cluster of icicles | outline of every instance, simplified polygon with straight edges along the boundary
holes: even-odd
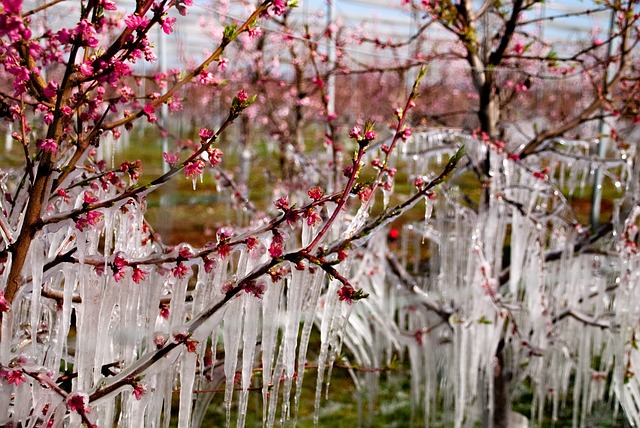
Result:
[[[185,245],[168,250],[152,240],[144,226],[143,206],[131,199],[114,208],[101,210],[103,220],[80,231],[71,219],[44,228],[33,241],[23,275],[26,280],[9,312],[4,312],[0,362],[3,373],[14,373],[13,382],[0,379],[0,425],[41,426],[79,426],[83,421],[77,405],[87,410],[86,415],[96,426],[151,427],[167,426],[177,412],[179,427],[199,427],[215,393],[226,410],[228,423],[233,420],[232,404],[236,405],[237,425],[244,426],[249,394],[262,394],[264,423],[270,426],[297,416],[311,330],[315,323],[321,331],[322,346],[317,352],[319,386],[316,401],[320,403],[320,391],[327,368],[341,349],[340,336],[352,305],[337,296],[342,283],[326,278],[320,269],[298,270],[289,265],[290,273],[274,282],[265,274],[263,293],[240,292],[217,310],[212,310],[243,277],[269,260],[268,254],[252,254],[241,244],[227,256],[210,258],[181,259],[179,254],[198,252]],[[290,231],[289,248],[307,245],[320,228],[303,225],[299,231]],[[68,204],[58,202],[48,216],[82,206],[82,191],[70,195]],[[125,260],[124,275],[116,275],[113,267],[116,259]],[[6,264],[1,279],[2,290],[6,285],[10,264]],[[272,235],[268,231],[258,237],[267,248]],[[133,265],[144,271],[143,278],[132,279]],[[162,355],[162,349],[184,340],[184,344]],[[51,268],[51,264],[63,254],[72,255],[63,262]],[[106,191],[97,196],[107,199],[115,194]],[[186,273],[175,269],[178,263],[187,266]],[[341,231],[329,233],[335,239]]]
[[[524,380],[533,388],[531,420],[556,420],[563,407],[570,403],[574,426],[585,426],[594,403],[607,399],[616,413],[621,407],[630,424],[640,426],[640,383],[635,373],[640,362],[637,340],[640,311],[640,257],[637,250],[640,209],[638,205],[640,170],[634,151],[611,154],[609,160],[589,158],[589,143],[561,140],[549,143],[554,150],[519,162],[461,133],[435,131],[417,134],[411,145],[403,146],[411,177],[428,175],[462,143],[469,148],[470,158],[479,165],[489,151],[492,178],[488,185],[489,202],[475,208],[459,196],[463,190],[453,187],[443,189],[444,195],[433,201],[425,197],[427,206],[425,222],[404,225],[400,254],[416,282],[422,294],[422,304],[407,305],[393,315],[418,340],[406,341],[412,370],[412,400],[423,408],[428,422],[443,422],[441,408],[449,409],[446,425],[464,426],[489,419],[494,409],[493,382],[498,347],[503,347],[503,370],[511,371],[511,393],[516,397]],[[597,231],[579,224],[560,188],[570,197],[593,184],[594,171],[599,167],[620,191],[609,230],[596,240]]]
[[[438,171],[460,142],[468,148],[469,158],[477,162],[490,153],[493,179],[489,185],[490,202],[474,210],[459,197],[460,188],[441,186],[435,199],[426,198],[425,222],[404,225],[399,242],[389,246],[383,236],[363,241],[337,269],[370,297],[354,303],[338,300],[340,283],[317,270],[291,268],[286,276],[273,282],[267,277],[263,295],[241,292],[216,310],[210,310],[225,299],[225,290],[268,261],[268,254],[255,258],[242,244],[208,270],[200,257],[181,262],[189,267],[185,276],[173,274],[180,247],[170,252],[148,238],[143,226],[143,208],[135,200],[103,212],[103,221],[80,232],[71,220],[46,227],[33,243],[23,275],[27,279],[10,312],[4,314],[0,359],[1,366],[58,380],[67,375],[71,382],[57,391],[28,375],[18,384],[0,381],[0,423],[27,426],[80,426],[81,414],[69,408],[68,397],[81,396],[87,400],[88,418],[99,426],[169,426],[174,398],[178,397],[178,427],[199,427],[212,401],[225,408],[228,423],[243,427],[250,394],[262,394],[262,419],[267,427],[297,419],[306,364],[317,367],[316,377],[315,416],[317,423],[323,388],[344,345],[350,351],[341,363],[346,367],[388,368],[396,355],[407,355],[411,370],[411,404],[426,423],[467,426],[493,413],[493,380],[497,347],[504,347],[504,366],[512,371],[512,387],[527,378],[534,390],[532,418],[541,419],[550,402],[554,419],[571,393],[575,425],[584,425],[593,403],[614,396],[630,422],[640,426],[640,383],[633,374],[640,365],[640,354],[635,348],[640,308],[640,258],[630,247],[640,216],[640,210],[618,204],[611,233],[595,249],[585,244],[587,231],[574,221],[568,203],[549,180],[561,170],[565,189],[579,189],[595,167],[601,166],[629,192],[637,191],[638,165],[630,162],[594,163],[568,150],[564,156],[536,157],[518,163],[466,135],[439,132],[414,135],[402,154],[412,179]],[[352,370],[351,374],[362,403],[373,405],[381,372],[376,370]],[[147,278],[135,284],[129,272],[117,282],[110,268],[117,254],[130,263],[160,260],[144,266]],[[328,241],[357,233],[368,216],[343,213],[327,237]],[[290,231],[289,250],[308,244],[318,230],[306,226]],[[316,361],[308,362],[309,340],[313,329],[318,328],[321,342]],[[158,351],[187,334],[191,340],[157,359]],[[47,263],[73,248],[73,259],[46,270]],[[65,206],[56,206],[59,212],[83,204],[79,193]],[[4,289],[9,268],[5,265],[0,284]],[[270,232],[258,237],[268,246]],[[545,168],[547,178],[534,174]]]

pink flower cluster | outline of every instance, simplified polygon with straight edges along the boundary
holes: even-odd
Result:
[[[75,227],[80,231],[84,231],[89,228],[98,224],[103,218],[103,214],[98,211],[91,211],[78,218],[75,222]]]
[[[22,382],[26,382],[26,379],[24,375],[21,370],[15,369],[7,369],[1,366],[0,367],[0,379],[4,380],[9,385],[13,384],[18,387]]]

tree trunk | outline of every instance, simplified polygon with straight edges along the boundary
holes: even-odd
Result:
[[[509,428],[509,418],[511,411],[511,400],[509,388],[509,384],[511,376],[510,371],[505,367],[504,348],[504,340],[502,339],[499,344],[496,353],[494,372],[494,399],[493,428]]]

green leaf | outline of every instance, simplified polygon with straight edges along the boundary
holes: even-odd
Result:
[[[483,315],[477,320],[477,323],[482,324],[489,325],[493,323]]]
[[[228,44],[237,34],[237,27],[234,23],[225,27],[223,33],[223,44]]]

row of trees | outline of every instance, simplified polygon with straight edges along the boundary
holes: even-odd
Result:
[[[639,122],[638,3],[600,1],[560,17],[535,14],[541,2],[401,2],[421,24],[411,39],[385,42],[332,25],[295,26],[290,4],[280,0],[245,6],[244,20],[223,19],[210,53],[198,65],[141,75],[157,58],[150,36],[155,27],[170,35],[183,14],[192,13],[192,1],[138,1],[130,7],[107,0],[79,1],[72,25],[55,28],[49,18],[65,5],[56,1],[31,7],[18,0],[3,0],[0,16],[0,56],[5,83],[0,94],[1,110],[22,153],[20,169],[3,171],[0,239],[0,423],[7,425],[167,426],[172,415],[174,391],[179,389],[178,426],[199,425],[219,385],[224,384],[227,419],[236,403],[238,427],[244,425],[250,390],[261,389],[264,424],[296,419],[310,337],[316,327],[321,339],[317,362],[316,419],[323,385],[346,345],[355,378],[373,392],[381,370],[400,352],[410,357],[413,405],[422,408],[427,423],[504,427],[514,423],[510,397],[520,384],[529,384],[534,392],[532,419],[556,418],[567,394],[572,394],[575,425],[584,425],[593,402],[614,396],[630,423],[639,424],[636,335],[638,315],[638,162],[632,124]],[[208,169],[215,172],[236,204],[250,215],[250,222],[219,228],[213,241],[200,248],[164,245],[144,216],[146,196],[182,175],[195,183]],[[225,167],[225,153],[234,149],[219,143],[234,126],[245,151],[266,135],[280,144],[280,169],[264,184],[274,203],[262,213]],[[132,159],[116,166],[95,157],[101,141],[130,132],[133,127],[155,127],[175,145],[161,155],[169,172],[139,183],[142,164]],[[557,51],[531,30],[533,26],[595,13],[611,13],[612,27],[606,38]],[[566,196],[592,176],[605,176],[604,185],[620,188],[613,215],[583,226]],[[196,123],[195,144],[168,128],[160,113],[164,107],[176,117]],[[382,53],[371,64],[350,56],[350,43],[373,46]],[[402,219],[420,202],[425,204],[425,220],[413,225]],[[402,226],[401,245],[386,245],[388,225]],[[444,44],[429,43],[432,29],[451,35]],[[611,140],[609,149],[596,152],[591,140]],[[202,105],[214,100],[221,109],[204,115]],[[427,72],[424,66],[444,64],[448,73]],[[336,61],[324,49],[327,39],[337,47]],[[393,53],[408,47],[413,56],[401,60]],[[425,134],[419,125],[447,126]],[[334,100],[328,88],[332,78],[338,83]],[[397,177],[410,179],[408,192],[397,182]]]

